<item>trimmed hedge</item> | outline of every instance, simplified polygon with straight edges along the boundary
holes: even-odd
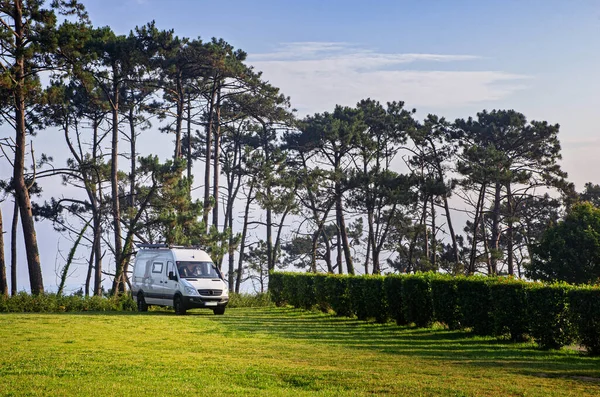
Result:
[[[474,276],[470,277],[459,277],[456,279],[458,299],[459,310],[462,328],[471,328],[472,332],[478,335],[492,335],[494,330],[494,323],[490,313],[491,307],[491,301],[489,285],[492,280],[487,277]]]
[[[570,289],[568,293],[571,318],[575,327],[578,342],[587,349],[589,353],[596,355],[600,355],[600,288],[596,287],[583,287]]]
[[[477,335],[508,337],[515,341],[533,338],[541,348],[557,348],[575,342],[580,343],[592,354],[600,354],[600,287],[576,287],[563,284],[546,285],[538,283],[530,283],[512,279],[477,276],[459,277],[429,273],[410,275],[370,276],[358,276],[290,272],[286,273],[272,273],[269,286],[272,299],[278,305],[288,304],[305,309],[316,307],[324,311],[333,310],[338,316],[355,316],[361,320],[374,319],[380,323],[392,319],[399,325],[413,324],[418,327],[425,327],[436,321],[444,324],[451,329],[469,329]]]
[[[403,314],[402,303],[402,276],[398,275],[390,275],[384,278],[384,291],[387,302],[389,317],[396,321],[396,325],[406,325],[406,321]]]
[[[494,282],[489,284],[492,307],[492,311],[491,315],[494,322],[494,334],[497,336],[509,335],[512,341],[526,341],[530,328],[530,321],[526,291],[527,283],[507,278],[498,278]]]
[[[408,275],[403,278],[401,293],[404,319],[409,323],[413,323],[418,327],[428,327],[433,321],[433,301],[430,282],[432,274],[418,274],[416,275]]]
[[[539,283],[533,283],[528,285],[528,301],[531,335],[542,348],[547,349],[556,349],[569,344],[575,340],[574,330],[571,319],[569,315],[569,291],[573,288],[567,284],[560,284],[546,285]]]
[[[431,287],[433,306],[434,320],[446,324],[450,329],[454,330],[460,328],[462,318],[459,305],[458,294],[458,287],[457,278],[446,275],[437,275],[431,278]]]

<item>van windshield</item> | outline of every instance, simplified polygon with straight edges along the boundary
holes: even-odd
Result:
[[[181,278],[221,278],[220,272],[215,265],[211,262],[203,262],[181,261],[177,261],[177,267],[179,274]]]

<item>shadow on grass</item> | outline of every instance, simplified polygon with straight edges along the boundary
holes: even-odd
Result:
[[[377,324],[332,315],[289,308],[266,308],[238,311],[231,311],[224,316],[211,316],[211,320],[225,325],[230,329],[255,334],[260,333],[317,344],[333,345],[356,349],[363,349],[420,359],[440,360],[493,369],[501,367],[508,368],[514,372],[532,376],[547,377],[567,377],[577,381],[589,382],[600,386],[600,357],[588,357],[577,351],[566,349],[545,351],[538,349],[534,343],[512,343],[491,337],[475,336],[463,331],[454,331],[438,328],[418,328],[400,327],[393,323]]]

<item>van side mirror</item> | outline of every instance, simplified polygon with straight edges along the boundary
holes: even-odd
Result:
[[[178,281],[178,279],[176,275],[175,275],[173,271],[169,271],[168,275],[168,279],[174,281]]]

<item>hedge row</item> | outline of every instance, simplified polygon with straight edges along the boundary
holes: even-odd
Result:
[[[286,272],[271,273],[269,290],[274,303],[278,305],[290,304],[298,308],[309,309],[315,306],[324,311],[332,310],[339,316],[355,316],[360,320],[373,319],[378,322],[393,320],[400,325],[413,324],[418,327],[427,327],[436,321],[445,324],[451,329],[470,329],[474,334],[507,337],[516,342],[532,338],[543,348],[557,348],[574,342],[581,343],[591,354],[600,354],[600,287],[576,287],[565,284],[546,285],[515,280],[510,278],[472,277],[455,277],[431,273],[411,275],[359,276]]]

